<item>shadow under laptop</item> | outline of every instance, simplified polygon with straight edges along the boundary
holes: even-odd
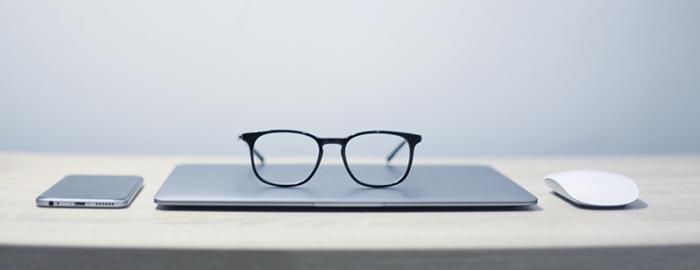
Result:
[[[391,206],[377,207],[323,207],[301,206],[172,206],[158,205],[155,209],[166,211],[200,211],[223,212],[229,211],[232,212],[500,212],[523,211],[540,211],[544,210],[539,205],[525,206],[508,206],[496,207],[492,206],[486,207],[471,206],[457,207],[453,206],[447,207],[432,207],[428,206],[414,207],[395,207]]]

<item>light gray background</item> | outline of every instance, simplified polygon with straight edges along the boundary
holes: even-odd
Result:
[[[0,1],[0,150],[142,153],[213,154],[244,154],[245,146],[233,138],[240,132],[274,128],[302,129],[324,136],[343,136],[366,129],[390,129],[416,132],[425,135],[419,154],[428,156],[521,155],[700,152],[700,1],[518,1],[304,1]]]

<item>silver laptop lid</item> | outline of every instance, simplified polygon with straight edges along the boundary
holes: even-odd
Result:
[[[352,180],[343,166],[321,165],[314,177],[307,183],[299,187],[285,188],[270,186],[259,181],[253,174],[250,165],[218,165],[192,164],[177,166],[157,193],[154,199],[157,204],[169,206],[286,206],[353,207],[388,206],[395,207],[408,206],[412,207],[427,206],[435,207],[456,206],[523,206],[537,204],[537,198],[505,176],[488,166],[414,166],[408,178],[401,184],[388,188],[370,188],[359,185]],[[372,168],[378,171],[382,169]]]

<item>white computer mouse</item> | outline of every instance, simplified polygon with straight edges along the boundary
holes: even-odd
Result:
[[[618,207],[626,205],[635,201],[639,195],[639,189],[633,180],[625,176],[608,172],[596,171],[570,171],[551,174],[545,177],[545,182],[553,191],[575,203],[583,206],[594,207]]]

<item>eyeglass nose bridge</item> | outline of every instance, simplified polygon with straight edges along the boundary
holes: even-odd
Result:
[[[334,144],[343,145],[345,144],[347,139],[345,138],[318,138],[318,141],[321,146],[323,146],[327,144]]]

